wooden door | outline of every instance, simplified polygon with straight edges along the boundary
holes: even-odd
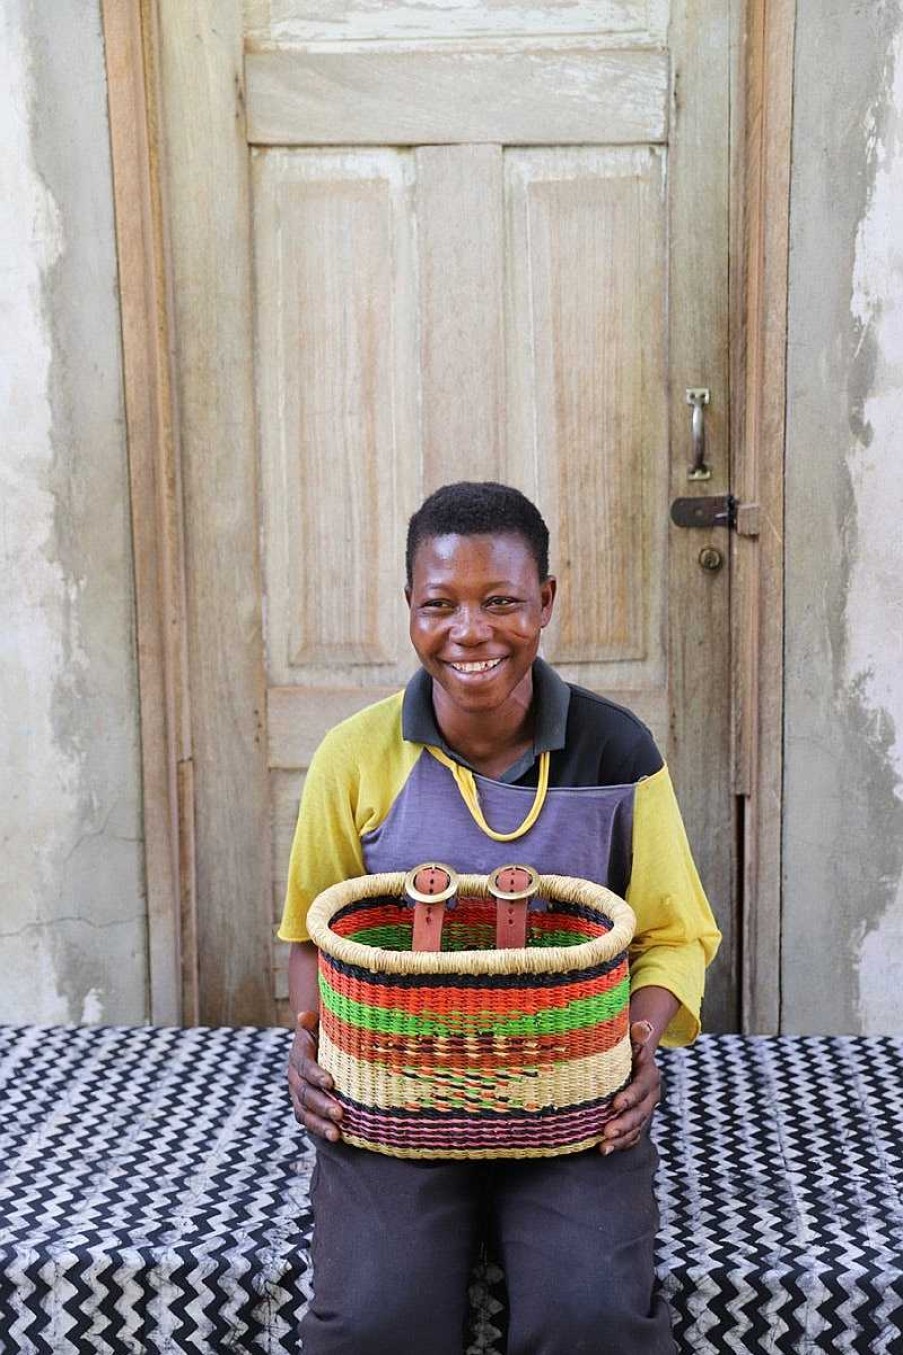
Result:
[[[669,527],[671,497],[728,490],[728,328],[729,0],[612,0],[528,8],[514,0],[478,0],[458,6],[342,0],[160,0],[160,48],[182,457],[196,809],[198,963],[203,1020],[237,1022],[285,1016],[284,956],[274,938],[301,780],[314,748],[330,724],[405,682],[412,669],[402,596],[404,525],[425,492],[453,478],[498,478],[521,486],[549,520],[560,601],[544,650],[565,676],[626,702],[650,724],[671,763],[695,852],[726,937],[706,1008],[710,1027],[735,1024],[736,948],[731,894],[734,812],[729,773],[729,571],[704,572],[697,557],[718,535]],[[710,387],[707,436],[713,479],[701,486],[688,483],[689,419],[685,388]]]

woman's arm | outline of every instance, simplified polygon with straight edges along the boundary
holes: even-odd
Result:
[[[293,1011],[297,1013],[307,1011],[315,1014],[319,1012],[318,966],[318,954],[316,946],[310,941],[292,943],[290,949],[288,972],[289,1000]]]
[[[613,1151],[635,1146],[650,1121],[660,1098],[660,1075],[655,1060],[655,1051],[663,1033],[680,1007],[679,999],[666,989],[655,986],[648,986],[635,991],[630,1002],[630,1033],[633,1050],[632,1073],[630,1084],[613,1099],[612,1106],[616,1116],[605,1125],[600,1150],[604,1156]]]
[[[647,1041],[643,1041],[644,1047],[651,1046],[651,1053],[657,1047],[665,1030],[680,1007],[679,999],[667,989],[655,986],[647,986],[633,992],[630,1002],[630,1018],[631,1026],[638,1022],[648,1022],[651,1027]]]
[[[313,942],[292,942],[289,959],[289,1001],[298,1021],[289,1056],[287,1077],[295,1117],[309,1132],[336,1142],[340,1136],[337,1126],[343,1112],[337,1101],[326,1093],[332,1088],[332,1080],[317,1064],[319,994],[317,978],[317,950]]]
[[[625,897],[637,916],[637,931],[630,949],[631,990],[635,997],[646,987],[666,989],[680,1001],[662,1041],[670,1046],[690,1044],[699,1032],[706,967],[717,951],[720,934],[698,875],[667,768],[663,767],[660,772],[638,783],[635,791],[631,876]]]

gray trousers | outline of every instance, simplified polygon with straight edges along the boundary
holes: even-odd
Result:
[[[315,1222],[312,1249],[314,1298],[301,1326],[304,1355],[461,1355],[468,1311],[467,1282],[480,1239],[489,1228],[491,1249],[506,1273],[510,1313],[507,1355],[674,1355],[668,1306],[654,1288],[653,1249],[658,1217],[652,1186],[657,1155],[646,1136],[637,1147],[603,1157],[595,1151],[554,1158],[482,1161],[406,1161],[319,1140],[311,1190]]]

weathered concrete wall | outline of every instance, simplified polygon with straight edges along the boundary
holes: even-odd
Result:
[[[3,756],[0,913],[0,1021],[142,1021],[147,1007],[146,928],[140,835],[139,766],[126,461],[106,94],[99,6],[94,0],[54,0],[54,4],[7,0],[0,7],[0,401],[2,658],[0,704]]]
[[[798,0],[791,222],[787,484],[785,883],[782,979],[783,1027],[792,1032],[903,1033],[903,469],[903,0]]]

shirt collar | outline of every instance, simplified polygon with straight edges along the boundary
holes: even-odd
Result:
[[[570,689],[549,664],[537,657],[533,666],[535,719],[533,749],[504,773],[500,780],[513,781],[524,775],[542,752],[565,748]],[[402,705],[402,734],[405,741],[437,746],[464,766],[468,762],[446,744],[436,722],[432,699],[432,679],[421,667],[406,686]]]

